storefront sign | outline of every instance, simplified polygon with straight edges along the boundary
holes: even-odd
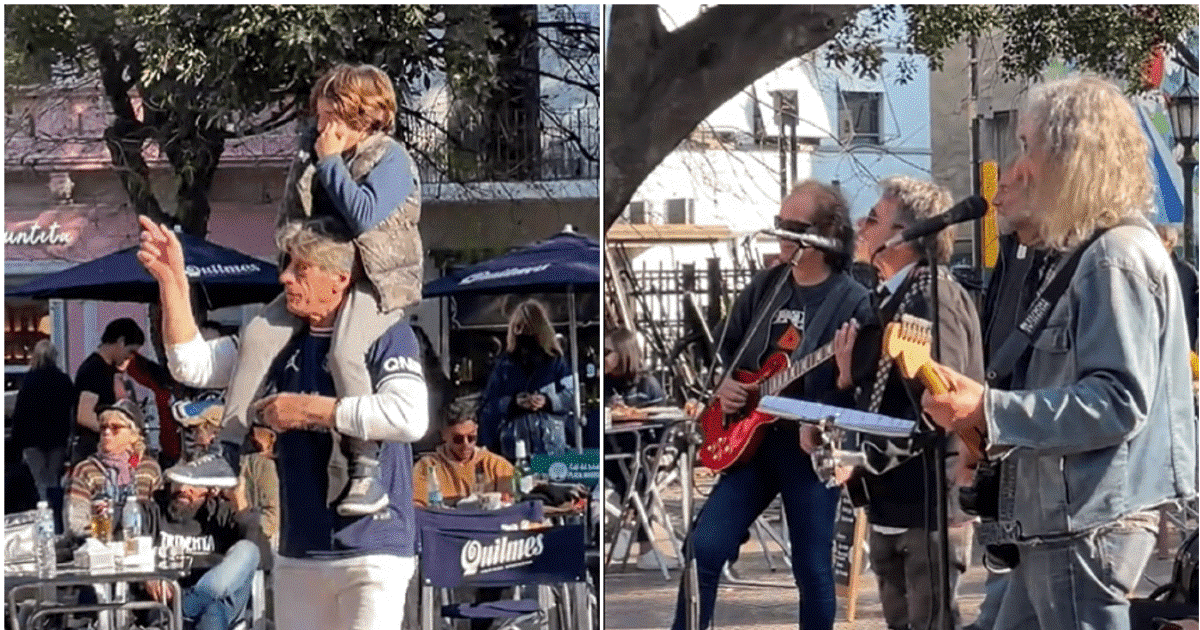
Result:
[[[596,484],[600,477],[600,458],[598,449],[584,449],[582,453],[570,451],[557,455],[538,454],[531,458],[530,467],[532,472],[545,474],[552,483],[577,483],[592,486]]]
[[[5,230],[5,245],[28,245],[32,246],[47,245],[70,245],[75,240],[76,234],[64,232],[59,232],[60,226],[59,222],[53,222],[46,229],[35,223],[15,231]]]
[[[138,240],[137,217],[127,209],[102,206],[87,206],[71,204],[49,210],[11,206],[5,208],[5,257],[7,261],[49,261],[86,262],[136,244]]]

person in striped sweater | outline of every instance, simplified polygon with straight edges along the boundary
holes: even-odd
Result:
[[[100,442],[98,451],[77,464],[72,472],[67,504],[67,529],[73,536],[82,537],[91,536],[91,501],[97,497],[105,494],[111,500],[115,530],[120,528],[121,507],[127,497],[134,494],[139,501],[149,500],[152,493],[162,485],[162,472],[155,458],[147,456],[144,437],[144,423],[141,411],[133,401],[123,399],[99,409]]]

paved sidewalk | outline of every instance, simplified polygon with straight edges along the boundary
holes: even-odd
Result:
[[[795,630],[798,625],[798,597],[789,568],[782,564],[782,551],[769,541],[768,548],[775,566],[774,572],[769,569],[762,548],[753,536],[743,547],[735,569],[742,579],[776,584],[772,587],[752,586],[722,586],[718,594],[713,627],[731,630]],[[638,570],[632,553],[629,564],[622,572],[617,561],[606,573],[604,580],[604,627],[608,630],[668,629],[673,619],[680,573],[679,569],[670,571],[670,581],[664,581],[661,572]],[[846,599],[839,597],[836,630],[886,630],[874,575],[868,567],[860,578],[860,587],[855,622],[846,620]],[[979,550],[975,548],[973,562],[960,580],[958,603],[964,621],[969,622],[976,617],[983,596],[986,571],[979,561]],[[1159,560],[1156,553],[1152,558],[1136,595],[1144,598],[1156,585],[1169,580],[1172,560]],[[667,508],[678,515],[678,493],[666,492]],[[670,554],[664,531],[659,530],[658,548]],[[697,481],[703,484],[711,481],[704,472],[697,472]],[[1172,537],[1172,553],[1178,545],[1179,537],[1176,532]]]

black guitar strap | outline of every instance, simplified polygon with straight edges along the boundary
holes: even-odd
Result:
[[[1052,279],[1046,283],[1032,302],[1026,316],[1007,337],[1004,342],[993,355],[985,371],[985,377],[988,383],[993,384],[1011,375],[1019,359],[1044,327],[1051,312],[1070,284],[1084,251],[1108,230],[1099,229],[1070,256],[1059,268]],[[1134,220],[1123,221],[1118,225],[1138,225]]]

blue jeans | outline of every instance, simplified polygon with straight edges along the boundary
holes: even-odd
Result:
[[[246,607],[251,593],[253,575],[259,564],[260,553],[257,545],[248,540],[241,540],[234,544],[226,553],[222,561],[207,571],[195,585],[184,589],[181,604],[183,617],[194,620],[196,630],[227,630]]]
[[[831,558],[833,533],[840,489],[827,487],[816,478],[809,455],[800,450],[797,427],[794,423],[780,421],[770,426],[758,450],[750,462],[728,471],[719,478],[698,517],[690,538],[697,567],[699,597],[699,629],[707,628],[711,622],[721,572],[725,563],[734,561],[751,525],[777,495],[781,495],[789,529],[794,579],[801,592],[799,620],[805,630],[831,630],[835,616],[836,602]],[[673,630],[685,630],[684,613],[687,594],[681,583]]]
[[[1020,563],[1009,575],[1010,579],[995,624],[996,630],[1128,630],[1130,625],[1128,596],[1136,586],[1155,544],[1155,534],[1143,527],[1114,522],[1080,537],[1051,542],[1020,543]]]
[[[1008,584],[1010,573],[997,573],[989,570],[985,582],[985,595],[980,607],[978,617],[964,630],[993,630],[1002,600]]]

